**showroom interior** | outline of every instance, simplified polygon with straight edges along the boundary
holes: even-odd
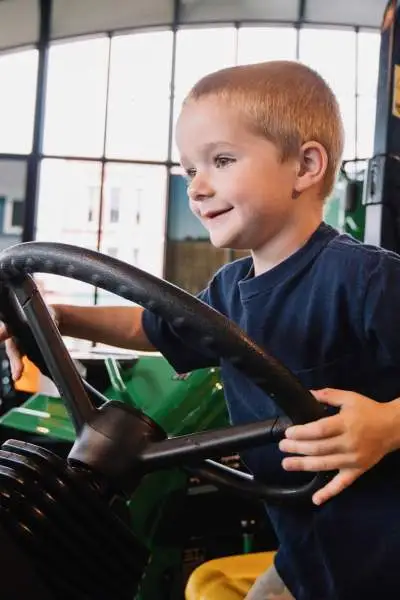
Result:
[[[218,335],[232,334],[232,346],[241,334],[217,323],[218,334],[211,329],[212,314],[195,317],[195,309],[183,295],[174,309],[176,287],[195,296],[207,287],[214,274],[233,261],[249,260],[250,249],[213,247],[206,227],[189,210],[187,174],[181,164],[174,132],[185,96],[202,76],[231,67],[272,61],[296,61],[320,73],[338,100],[345,136],[342,158],[334,186],[324,206],[324,221],[341,233],[400,253],[400,213],[387,212],[383,198],[396,185],[396,143],[400,136],[395,120],[400,117],[400,8],[396,0],[0,0],[0,271],[3,269],[15,290],[14,308],[3,309],[0,293],[0,315],[7,322],[8,309],[16,314],[15,297],[29,311],[38,289],[45,306],[127,307],[141,303],[146,308],[161,303],[178,324],[181,310],[191,328],[197,318],[196,345],[202,328],[220,352]],[[224,381],[217,366],[182,374],[153,348],[149,353],[96,340],[78,339],[54,331],[57,320],[30,323],[42,356],[35,365],[35,350],[25,360],[20,381],[12,380],[7,349],[1,344],[0,431],[0,546],[7,559],[0,569],[6,591],[4,600],[19,600],[22,596],[47,600],[238,600],[245,597],[256,577],[272,563],[279,541],[263,507],[264,485],[244,476],[237,484],[211,464],[161,458],[148,472],[132,454],[132,466],[115,480],[120,453],[142,452],[144,440],[154,442],[154,457],[163,442],[187,435],[187,449],[198,444],[198,460],[219,460],[230,471],[245,471],[237,447],[239,437],[219,448],[211,431],[222,428],[227,437],[230,431],[231,416],[224,403]],[[68,387],[67,399],[81,390],[93,414],[101,414],[103,403],[140,412],[142,442],[135,444],[119,437],[99,472],[90,447],[98,447],[85,436],[85,414],[63,402],[71,360],[77,388]],[[71,245],[82,250],[68,265],[54,267],[59,257],[52,245]],[[66,355],[61,356],[49,340],[64,337]],[[122,275],[139,273],[131,291]],[[128,431],[129,410],[118,431]],[[36,333],[42,322],[50,338]],[[209,432],[191,443],[189,435]],[[382,182],[381,199],[372,199]],[[295,600],[317,600],[306,594]],[[242,342],[251,353],[251,340]]]

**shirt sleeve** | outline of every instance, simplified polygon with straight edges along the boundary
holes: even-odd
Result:
[[[382,253],[369,273],[365,295],[364,312],[364,332],[367,342],[373,353],[374,358],[383,366],[391,367],[395,366],[400,367],[400,257],[390,252]]]
[[[143,313],[142,320],[142,326],[146,335],[151,343],[157,350],[161,352],[175,370],[179,373],[186,373],[196,369],[219,365],[219,356],[205,350],[194,347],[180,338],[178,334],[168,322],[154,313],[146,309]],[[198,298],[207,304],[211,305],[211,287],[216,285],[214,279],[209,286],[197,295]]]

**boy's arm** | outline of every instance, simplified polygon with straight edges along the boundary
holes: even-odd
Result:
[[[138,306],[129,307],[105,307],[91,306],[87,307],[66,305],[52,305],[52,309],[61,334],[65,336],[83,339],[118,347],[142,351],[160,351],[177,372],[183,373],[204,367],[215,366],[219,364],[219,356],[211,352],[207,353],[193,345],[193,341],[185,342],[185,335],[178,334],[170,323],[153,313]]]
[[[188,337],[177,332],[171,324],[155,314],[138,306],[119,306],[109,307],[68,305],[64,304],[55,304],[50,307],[60,332],[64,336],[85,339],[112,346],[141,351],[160,351],[177,372],[183,373],[201,368],[219,365],[219,356],[213,352],[199,348],[195,336]],[[17,380],[22,374],[23,366],[22,359],[16,346],[7,329],[6,324],[0,324],[0,342],[6,342],[6,349],[10,362],[13,379]],[[219,297],[218,273],[208,287],[198,294],[198,298],[204,302],[218,309],[212,299],[211,291],[214,290],[214,296]]]
[[[142,325],[143,308],[138,306],[112,306],[102,307],[96,306],[52,305],[52,309],[61,334],[70,337],[89,340],[107,345],[142,351],[152,351],[156,350],[147,337]]]
[[[144,311],[143,307],[96,307],[85,307],[70,305],[52,305],[50,309],[62,335],[106,344],[123,348],[144,351],[152,351],[156,350],[149,340],[143,328],[142,321]],[[24,368],[20,352],[15,342],[9,335],[6,325],[3,324],[0,329],[0,342],[5,342],[7,354],[9,359],[13,380],[17,381],[21,376]]]
[[[160,351],[176,371],[182,373],[205,367],[219,366],[219,357],[213,353],[207,353],[194,347],[192,343],[186,344],[174,330],[172,326],[163,319],[138,306],[129,307],[119,306],[111,307],[64,305],[57,304],[50,307],[61,334],[64,336],[90,340],[99,343],[129,349],[143,351]],[[0,327],[0,342],[5,341],[13,379],[18,380],[23,371],[23,364],[21,355],[14,341],[9,335],[5,324]]]

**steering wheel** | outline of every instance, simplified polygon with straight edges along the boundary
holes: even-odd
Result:
[[[321,418],[325,414],[323,408],[286,367],[254,343],[238,326],[198,299],[177,287],[126,263],[93,251],[61,243],[30,242],[15,245],[0,254],[0,309],[4,319],[28,356],[45,373],[50,375],[64,400],[76,430],[76,439],[68,458],[71,466],[90,472],[119,493],[130,494],[147,471],[178,465],[193,469],[220,485],[228,486],[243,494],[261,497],[271,502],[307,499],[326,482],[327,475],[319,473],[308,483],[299,487],[276,487],[257,481],[250,476],[207,459],[225,451],[233,451],[279,441],[290,423],[301,424]],[[89,283],[139,304],[170,322],[181,337],[228,360],[270,396],[288,417],[171,438],[154,422],[138,410],[119,402],[107,401],[98,409],[87,386],[78,373],[55,324],[30,274],[38,272],[56,274]]]

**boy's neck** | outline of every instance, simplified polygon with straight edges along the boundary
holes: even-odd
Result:
[[[293,222],[278,235],[271,239],[262,247],[251,252],[254,266],[254,275],[257,276],[272,269],[289,257],[307,243],[322,221],[322,211],[311,215],[307,215],[307,219],[302,222]]]

